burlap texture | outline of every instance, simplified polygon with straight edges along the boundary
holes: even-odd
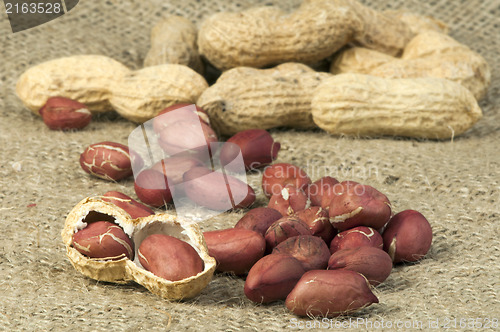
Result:
[[[23,107],[14,92],[16,79],[30,66],[54,58],[76,54],[103,54],[114,58],[133,68],[140,68],[149,46],[149,30],[161,18],[170,13],[183,15],[198,23],[209,14],[222,10],[238,10],[261,4],[277,4],[287,8],[298,5],[299,1],[246,0],[96,1],[83,1],[67,15],[37,28],[12,34],[5,13],[0,21],[0,222],[0,330],[109,331],[165,330],[186,331],[206,330],[251,331],[292,329],[297,324],[282,302],[266,305],[253,305],[243,294],[244,279],[218,274],[200,296],[184,303],[170,303],[133,284],[124,286],[97,282],[87,278],[75,271],[66,257],[60,234],[66,214],[84,197],[117,189],[135,197],[131,180],[112,183],[88,176],[79,166],[78,156],[88,144],[106,140],[124,143],[135,125],[115,115],[102,115],[81,132],[62,133],[50,131],[39,118]],[[451,141],[333,138],[320,131],[273,130],[272,135],[283,144],[278,161],[294,163],[305,168],[313,179],[326,174],[370,184],[387,194],[397,211],[410,208],[419,210],[428,217],[433,228],[434,240],[427,258],[417,264],[396,266],[389,279],[375,290],[380,302],[353,315],[352,319],[365,319],[372,327],[349,325],[349,317],[330,321],[332,326],[344,322],[349,330],[390,330],[388,323],[420,324],[427,331],[429,321],[438,321],[438,327],[460,327],[461,322],[495,326],[492,320],[500,318],[500,203],[500,159],[498,145],[500,141],[500,17],[499,0],[424,1],[416,0],[365,0],[366,4],[378,9],[407,9],[423,14],[433,15],[449,24],[452,36],[483,55],[491,65],[493,76],[489,93],[481,103],[485,117],[468,133]],[[205,230],[233,226],[242,213],[229,213],[201,226]],[[249,175],[250,182],[259,192],[258,205],[265,205],[265,200],[259,187],[260,172]],[[307,328],[308,319],[299,319],[297,325]]]

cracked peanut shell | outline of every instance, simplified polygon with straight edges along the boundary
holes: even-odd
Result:
[[[151,216],[134,219],[124,210],[98,197],[90,197],[84,199],[74,207],[67,217],[64,228],[61,233],[69,260],[76,270],[88,277],[96,280],[121,284],[135,282],[145,287],[154,294],[169,300],[180,300],[194,297],[202,291],[211,280],[216,264],[214,258],[210,257],[200,228],[196,223],[179,219],[175,216],[167,213],[156,214]],[[204,263],[203,271],[194,276],[177,281],[170,281],[156,276],[142,267],[138,258],[137,251],[142,241],[150,234],[166,234],[175,237],[188,243],[197,251]],[[72,245],[72,236],[77,230],[82,229],[89,223],[101,220],[108,221],[119,225],[135,244],[135,259],[122,258],[118,260],[93,259],[85,256],[76,250]]]

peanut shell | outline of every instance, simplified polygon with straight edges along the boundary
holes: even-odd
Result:
[[[163,64],[178,64],[185,65],[202,74],[204,70],[203,64],[198,53],[197,42],[197,28],[189,19],[180,16],[172,15],[159,21],[151,30],[151,47],[146,56],[144,62],[145,67]]]
[[[478,121],[482,116],[482,112],[473,94],[460,84],[441,78],[390,79],[360,74],[338,74],[324,81],[315,91],[312,103],[312,113],[315,123],[330,134],[340,135],[379,136],[385,135],[435,139],[448,139],[463,133]]]
[[[20,77],[16,86],[16,92],[25,106],[38,116],[38,111],[46,102],[48,98],[57,96],[69,98],[84,104],[93,112],[108,111],[113,109],[109,102],[111,95],[110,87],[114,85],[130,72],[128,68],[111,58],[99,55],[75,55],[77,56],[64,57],[44,62],[28,69]]]
[[[169,300],[180,300],[194,297],[202,291],[211,280],[216,264],[214,259],[208,255],[208,251],[201,230],[197,224],[188,220],[182,220],[171,214],[163,213],[141,218],[132,219],[126,211],[98,197],[90,197],[84,199],[74,207],[67,217],[61,235],[66,248],[67,255],[71,263],[77,271],[95,280],[122,284],[134,281],[142,285],[156,295]],[[166,234],[180,239],[193,246],[204,262],[204,268],[202,272],[194,276],[173,282],[163,279],[144,269],[139,263],[137,251],[142,241],[150,234]],[[113,222],[119,225],[123,230],[134,242],[136,251],[134,261],[124,258],[114,261],[106,261],[98,259],[91,259],[83,255],[71,246],[72,235],[78,230],[85,227],[87,222],[101,220]]]
[[[172,105],[180,103],[194,103],[205,89],[209,86],[203,77],[187,66],[175,64],[164,64],[162,65],[148,67],[128,73],[110,87],[112,94],[110,98],[110,102],[115,110],[125,118],[135,122],[142,123],[154,117],[165,108]]]

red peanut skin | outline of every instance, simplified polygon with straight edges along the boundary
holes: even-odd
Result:
[[[292,215],[296,212],[306,209],[310,204],[309,200],[305,193],[301,190],[292,185],[288,185],[284,188],[283,188],[279,194],[272,195],[268,203],[268,207],[272,208],[280,212],[284,216],[288,215]]]
[[[325,242],[329,244],[332,240],[337,232],[330,223],[329,218],[328,211],[318,206],[312,206],[306,209],[295,213],[295,216],[305,222],[309,227],[313,235],[322,238]]]
[[[265,168],[262,179],[262,186],[264,193],[268,198],[275,194],[279,194],[284,187],[288,185],[293,185],[299,189],[305,189],[312,182],[305,171],[294,165],[287,163],[277,163]]]
[[[225,175],[220,172],[215,172],[205,167],[194,167],[183,175],[184,183],[184,189],[187,196],[190,200],[199,205],[215,210],[229,210],[235,208],[247,208],[255,202],[255,193],[251,187],[238,179],[230,175]]]
[[[157,133],[161,132],[167,126],[178,121],[182,121],[186,118],[180,114],[175,117],[171,115],[167,118],[160,117],[160,115],[171,112],[171,111],[188,106],[190,106],[193,104],[183,103],[179,103],[181,104],[176,104],[166,108],[159,112],[157,116],[153,120],[153,130]],[[208,125],[209,125],[209,118],[206,112],[200,107],[196,106],[196,110],[195,112],[199,119],[201,121]],[[193,112],[189,109],[185,109],[186,112]]]
[[[266,243],[262,235],[253,231],[241,228],[232,228],[228,229],[204,232],[204,236],[208,249],[209,255],[215,258],[217,262],[217,271],[222,272],[232,272],[237,275],[247,273],[250,269],[259,259],[263,257],[266,247]]]
[[[147,169],[140,172],[136,179],[135,178],[134,187],[135,191],[139,199],[144,203],[154,207],[161,207],[172,201],[172,189],[168,185],[167,179],[163,173],[148,169]]]
[[[300,261],[305,271],[321,269],[325,269],[327,267],[330,254],[328,247],[322,239],[318,237],[310,235],[301,235],[289,238],[279,244],[273,249],[272,254],[288,254]]]
[[[274,209],[266,207],[259,207],[250,210],[235,224],[234,228],[242,228],[251,230],[255,231],[264,236],[268,228],[276,221],[282,217],[281,213]]]
[[[75,130],[82,129],[90,123],[92,119],[92,115],[87,106],[77,101],[63,97],[51,97],[39,111],[45,124],[52,130]]]
[[[220,155],[221,164],[231,171],[239,171],[238,169],[234,169],[230,163],[237,157],[240,151],[241,151],[246,171],[261,168],[272,163],[276,159],[281,146],[280,143],[274,141],[272,137],[266,130],[260,129],[249,129],[239,132],[226,141],[233,144],[224,144],[221,150]]]
[[[428,221],[420,212],[413,210],[405,210],[393,216],[387,225],[382,235],[384,243],[384,250],[388,252],[394,263],[404,262],[414,262],[423,258],[431,247],[433,234],[432,229]]]
[[[350,249],[343,249],[336,252],[328,259],[328,270],[342,269],[351,270],[360,273],[365,276],[371,285],[375,286],[385,281],[390,274],[392,269],[392,259],[386,252],[381,249],[366,246]]]
[[[144,217],[155,214],[153,210],[146,206],[140,203],[128,196],[123,193],[116,191],[109,191],[104,194],[102,199],[107,202],[109,202],[123,209],[134,219],[141,217]]]
[[[266,232],[265,237],[267,250],[269,252],[280,243],[291,237],[302,235],[312,235],[312,234],[308,226],[302,221],[296,217],[290,216],[285,216],[275,222],[270,226]]]
[[[245,281],[244,292],[247,298],[256,303],[267,303],[285,299],[297,282],[305,272],[300,262],[290,255],[278,254],[272,254],[262,257],[250,270]]]
[[[346,314],[349,314],[374,303],[378,303],[378,299],[372,292],[368,282],[362,275],[356,272],[347,270],[313,270],[305,273],[287,297],[285,302],[286,306],[290,311],[299,316],[318,316],[331,318]]]
[[[163,234],[153,234],[144,239],[140,245],[138,251],[139,261],[144,268],[159,277],[172,281],[177,281],[194,276],[203,271],[204,265],[203,261],[195,249],[187,243],[181,240],[171,236]]]
[[[100,178],[113,181],[117,181],[128,177],[132,175],[132,163],[131,159],[132,155],[129,151],[128,147],[122,144],[113,142],[107,141],[93,144],[86,148],[80,156],[80,165],[85,172]],[[137,162],[142,164],[142,160]]]
[[[332,225],[340,231],[342,231],[359,226],[366,226],[378,229],[382,228],[389,220],[391,216],[391,207],[388,198],[371,186],[365,185],[350,181],[343,181],[338,187],[340,192],[332,198],[329,210],[329,214]]]
[[[152,166],[151,169],[161,172],[168,178],[169,183],[174,184],[178,184],[183,182],[183,175],[192,168],[197,167],[203,166],[203,163],[199,160],[195,158],[191,157],[169,157],[171,158],[166,158],[159,161]]]
[[[124,232],[120,226],[106,221],[97,221],[87,225],[85,228],[73,234],[72,242],[72,246],[81,253],[86,256],[92,258],[97,258],[120,259],[126,257],[132,260],[134,257],[134,246],[130,238]]]
[[[328,210],[332,199],[335,194],[336,186],[339,186],[339,181],[331,176],[326,176],[319,179],[311,184],[304,190],[308,196],[313,206],[319,206],[324,209]]]
[[[185,121],[177,121],[160,131],[158,141],[158,143],[163,150],[170,156],[194,157],[202,160],[206,160],[210,157],[210,153],[214,152],[210,150],[211,146],[210,143],[216,143],[218,139],[216,134],[210,126],[203,122],[187,120]]]
[[[363,226],[359,226],[354,228],[338,233],[333,239],[330,244],[330,251],[332,254],[338,250],[355,248],[363,246],[369,246],[381,249],[383,249],[383,240],[381,234],[376,230],[370,227]]]

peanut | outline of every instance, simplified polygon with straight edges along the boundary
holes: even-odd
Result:
[[[426,255],[432,244],[432,229],[428,221],[420,212],[412,210],[405,210],[392,217],[382,235],[384,242],[384,249],[388,252],[394,263],[404,262],[414,262],[420,260]]]
[[[288,185],[282,189],[280,193],[272,196],[271,197],[267,206],[280,212],[283,216],[292,215],[297,212],[309,208],[310,202],[306,194],[301,190],[292,185]]]
[[[140,166],[143,162],[139,156],[130,152],[128,147],[122,144],[113,142],[109,142],[94,143],[85,149],[80,156],[80,164],[83,170],[88,173],[95,176],[106,180],[117,181],[128,177],[133,174],[132,167],[133,162]]]
[[[272,163],[277,157],[281,146],[279,142],[275,142],[272,137],[267,131],[260,129],[249,129],[240,132],[229,138],[223,146],[220,153],[221,164],[231,171],[238,171],[232,162],[241,153],[246,170],[251,170],[264,167],[265,166]]]
[[[37,114],[39,109],[45,104],[48,98],[57,96],[69,98],[87,105],[90,111],[102,111],[115,110],[125,118],[137,122],[143,122],[152,118],[162,109],[177,103],[193,103],[208,86],[204,78],[187,66],[175,64],[165,64],[132,71],[113,59],[104,56],[82,55],[61,58],[45,62],[31,68],[21,75],[17,83],[16,91],[25,106]]]
[[[98,221],[87,224],[88,226],[73,234],[72,241],[72,246],[77,250],[84,255],[92,258],[121,259],[125,257],[131,259],[134,257],[134,246],[127,234],[123,231],[121,227],[113,223],[105,221]]]
[[[280,194],[283,189],[288,185],[293,185],[299,189],[305,189],[312,183],[306,172],[297,166],[287,163],[277,163],[265,168],[262,178],[262,188],[266,196],[269,197]]]
[[[291,237],[302,235],[313,235],[308,226],[308,225],[296,217],[292,216],[285,216],[278,220],[273,223],[268,229],[265,234],[265,238],[267,246],[267,251],[269,252],[280,243]]]
[[[288,15],[276,7],[263,7],[253,8],[240,13],[216,13],[203,22],[198,35],[198,41],[200,53],[219,69],[224,70],[239,66],[262,67],[287,62],[296,62],[313,63],[328,57],[351,40],[356,27],[362,27],[357,17],[351,13],[347,1],[305,1],[299,9]]]
[[[135,219],[141,217],[145,217],[156,213],[148,207],[136,201],[130,197],[120,192],[114,191],[108,191],[103,195],[102,200],[106,202],[109,202],[123,209],[129,214],[131,218]]]
[[[128,73],[111,85],[111,93],[110,102],[115,110],[123,117],[135,122],[144,122],[154,117],[163,109],[169,106],[180,103],[194,103],[200,95],[208,86],[204,78],[190,68],[183,65],[171,64],[157,65],[159,66],[148,67]]]
[[[176,281],[195,276],[203,271],[204,267],[203,261],[197,252],[192,246],[185,242],[172,236],[161,234],[153,234],[145,238],[140,244],[137,252],[140,264],[147,270],[159,277],[171,281]]]
[[[330,253],[326,244],[321,238],[310,235],[299,235],[287,239],[279,244],[273,249],[272,254],[285,254],[290,255],[300,261],[305,271],[321,269],[325,269],[328,265],[328,261],[330,257]]]
[[[263,7],[253,8],[240,13],[218,13],[208,18],[201,26],[198,37],[200,53],[219,69],[223,70],[239,66],[261,67],[288,62],[301,62],[311,64],[326,58],[351,41],[392,54],[398,54],[412,35],[411,31],[405,23],[396,18],[371,9],[354,0],[310,0],[303,2],[300,8],[288,15],[276,7]]]
[[[379,302],[376,296],[372,292],[369,284],[365,277],[357,272],[346,270],[313,270],[305,273],[297,283],[286,299],[286,307],[295,314],[301,316],[312,316],[335,317],[345,314],[349,314],[375,303]]]
[[[450,138],[463,133],[482,117],[482,112],[471,92],[459,84],[445,79],[431,78],[392,79],[360,74],[338,74],[326,80],[316,89],[312,104],[312,113],[314,121],[319,127],[332,134],[339,135],[343,134],[350,135],[372,136],[391,135],[424,138],[443,139]]]
[[[339,184],[338,180],[330,176],[326,176],[319,179],[313,183],[308,186],[305,191],[311,201],[311,205],[315,206],[319,206],[328,211],[332,198],[335,194],[335,187]]]
[[[268,228],[276,221],[282,217],[281,213],[271,208],[265,207],[259,207],[250,210],[235,224],[234,228],[242,228],[251,230],[255,231],[264,236]]]
[[[409,27],[413,34],[416,34],[430,30],[435,31],[446,34],[449,32],[449,28],[447,24],[433,17],[429,16],[425,16],[403,10],[386,10],[382,12],[388,16],[392,16],[404,22]]]
[[[295,213],[295,216],[301,220],[308,225],[312,233],[312,235],[317,236],[324,240],[325,243],[329,244],[332,240],[336,233],[336,231],[330,222],[329,217],[328,211],[320,207],[316,206],[313,206],[308,208],[301,211]]]
[[[486,93],[491,81],[491,73],[488,65],[484,58],[466,46],[458,42],[449,36],[433,31],[425,31],[415,36],[406,46],[400,59],[379,52],[358,47],[348,49],[340,53],[332,63],[331,68],[331,73],[356,73],[367,74],[387,78],[407,78],[430,77],[444,78],[458,83],[470,90],[477,100],[483,98]]]
[[[331,76],[327,73],[319,73],[304,65],[296,63],[286,63],[270,69],[258,69],[243,67],[234,68],[223,73],[215,84],[211,86],[202,93],[197,102],[199,106],[207,111],[214,129],[224,135],[233,135],[241,131],[249,129],[267,129],[285,126],[295,128],[315,128],[310,111],[313,89],[318,86],[322,80]]]
[[[209,159],[211,154],[215,152],[211,143],[216,143],[218,140],[217,136],[210,126],[201,121],[183,120],[168,125],[167,127],[163,128],[159,134],[158,141],[159,146],[170,156],[174,156],[193,157],[201,160],[205,160]]]
[[[184,189],[187,196],[190,200],[197,204],[210,209],[223,211],[238,208],[246,208],[253,204],[255,200],[255,193],[253,189],[244,182],[233,176],[219,172],[213,171],[205,167],[195,167],[186,172],[183,177],[184,181]]]
[[[45,124],[52,130],[64,130],[81,129],[87,126],[91,122],[92,114],[85,105],[71,99],[62,97],[51,97],[39,111]]]
[[[112,110],[109,100],[111,93],[110,88],[131,71],[120,63],[108,57],[96,55],[78,55],[47,61],[30,68],[21,75],[16,86],[16,91],[23,104],[37,115],[39,109],[45,104],[49,97],[60,96],[76,100],[88,106],[89,110],[95,112]]]
[[[359,226],[344,231],[337,234],[333,239],[330,244],[330,251],[333,255],[334,252],[344,249],[351,249],[363,246],[369,246],[381,249],[383,248],[383,240],[381,234],[373,228],[364,226]]]
[[[163,173],[150,169],[145,169],[138,174],[134,182],[134,189],[139,199],[144,203],[154,207],[161,207],[172,201],[173,189],[169,185],[166,177]]]
[[[365,276],[372,286],[376,286],[385,281],[390,274],[392,269],[392,259],[386,252],[381,249],[367,246],[348,249],[343,249],[335,252],[328,260],[328,270],[344,269],[358,272]]]
[[[244,294],[252,301],[258,303],[267,303],[285,299],[297,282],[305,272],[300,262],[295,258],[289,255],[281,254],[272,254],[263,257],[253,265],[249,272],[244,285]]]
[[[204,236],[207,246],[209,255],[215,258],[217,262],[217,271],[224,272],[232,272],[237,275],[243,274],[249,271],[252,266],[265,255],[266,243],[263,236],[257,232],[241,228],[231,228],[229,229],[219,230],[204,232]]]
[[[199,107],[195,105],[195,110],[188,106],[192,104],[184,103],[180,103],[168,107],[159,112],[158,115],[153,118],[153,128],[156,133],[160,133],[165,127],[178,121],[186,120],[186,118],[191,118],[190,116],[186,116],[184,112],[193,112],[197,115],[200,122],[204,122],[205,124],[210,125],[210,121],[205,111]],[[173,117],[171,112],[179,109],[182,109],[183,112],[176,112]],[[161,116],[166,113],[171,113],[167,116]]]
[[[193,168],[203,166],[203,163],[199,159],[191,157],[184,157],[179,156],[173,157],[165,158],[159,161],[152,166],[151,169],[156,171],[161,172],[166,176],[170,185],[176,185],[176,189],[183,181],[183,175],[188,171]]]
[[[368,226],[377,229],[381,228],[388,222],[391,215],[391,207],[390,202],[386,196],[371,186],[359,184],[353,181],[343,181],[338,188],[338,191],[332,200],[329,211],[330,221],[335,228],[341,231],[349,229],[358,226]]]
[[[197,28],[192,22],[185,18],[180,16],[171,15],[157,23],[151,30],[151,47],[146,56],[144,62],[144,67],[166,64],[179,64],[187,66],[202,74],[204,69],[198,52],[197,43]]]

